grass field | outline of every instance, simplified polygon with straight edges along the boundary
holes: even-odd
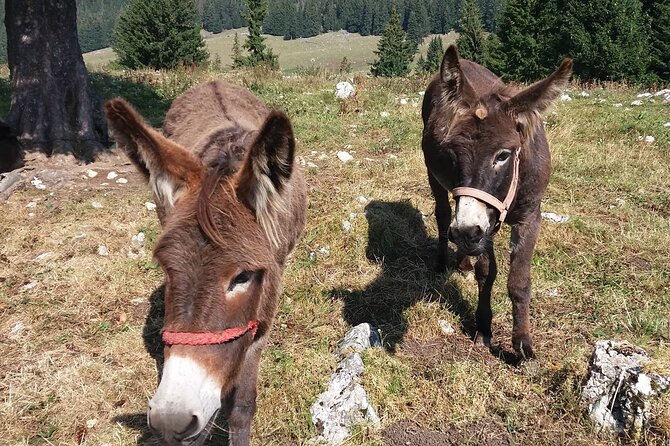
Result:
[[[310,38],[286,40],[278,36],[266,36],[266,43],[278,55],[281,69],[286,72],[292,72],[313,67],[325,68],[331,71],[337,71],[343,58],[346,56],[350,63],[353,71],[368,71],[370,65],[375,59],[374,52],[377,48],[379,36],[363,36],[342,31],[323,34]],[[243,42],[247,32],[246,28],[230,30],[208,36],[205,41],[209,52],[211,61],[218,57],[224,67],[229,67],[232,63],[232,48],[234,36],[238,32],[240,41]],[[110,47],[84,54],[84,59],[88,67],[95,68],[112,62],[116,56]],[[454,33],[442,36],[445,45],[454,41],[456,37]],[[426,38],[421,47],[421,52],[425,55],[430,38]]]
[[[458,275],[435,276],[430,272],[437,234],[421,150],[420,92],[425,89],[427,79],[366,79],[355,99],[344,106],[334,98],[335,77],[286,76],[248,73],[118,73],[106,71],[95,75],[96,85],[105,97],[124,94],[158,125],[171,99],[190,84],[218,76],[248,87],[269,104],[286,110],[294,122],[300,162],[317,164],[307,171],[310,201],[306,231],[288,263],[278,317],[262,360],[257,414],[253,430],[253,445],[301,445],[315,434],[308,409],[326,385],[335,363],[332,353],[337,342],[351,325],[368,320],[381,329],[385,348],[366,352],[363,384],[383,420],[380,430],[360,429],[347,445],[392,445],[388,433],[401,427],[432,432],[447,444],[602,445],[617,443],[597,436],[584,417],[578,397],[595,339],[629,340],[651,352],[653,369],[670,373],[670,130],[663,125],[670,120],[669,106],[646,99],[640,107],[628,106],[639,91],[624,88],[588,90],[590,97],[580,97],[575,86],[569,93],[575,99],[558,103],[546,126],[553,156],[553,176],[542,209],[572,216],[566,224],[544,223],[532,267],[531,321],[538,359],[515,367],[472,343],[467,334],[476,304],[476,282]],[[0,415],[2,444],[113,445],[156,444],[145,426],[145,406],[156,386],[157,374],[149,349],[163,274],[151,260],[150,250],[161,232],[155,214],[144,207],[151,194],[123,158],[111,155],[88,167],[35,161],[33,173],[47,184],[46,191],[27,187],[0,205]],[[494,343],[511,352],[511,311],[505,288],[508,227],[503,229],[496,241],[500,272],[493,291]],[[631,443],[665,446],[670,438],[670,397],[655,402],[652,426]],[[147,234],[147,256],[129,259],[123,251],[138,230]],[[456,326],[456,333],[447,337],[438,326],[440,318]],[[105,178],[112,169],[130,181],[120,185]],[[334,154],[345,148],[355,160],[343,165]],[[646,134],[656,137],[652,145],[637,140]],[[108,246],[110,256],[97,255],[100,244]],[[84,175],[90,167],[100,172],[94,179]],[[342,231],[343,219],[352,223],[351,232]]]

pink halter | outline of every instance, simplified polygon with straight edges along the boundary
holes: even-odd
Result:
[[[162,331],[162,339],[166,345],[215,345],[228,343],[241,337],[251,330],[254,339],[260,322],[259,320],[251,320],[244,326],[234,327],[218,332],[173,332],[165,330]]]

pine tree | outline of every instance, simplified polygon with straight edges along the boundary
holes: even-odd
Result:
[[[239,39],[238,33],[236,32],[234,37],[232,49],[232,58],[233,62],[232,64],[232,68],[239,68],[244,66],[244,58],[242,54]]]
[[[203,40],[200,34],[200,26],[193,21],[196,15],[195,5],[192,0],[154,0],[150,2],[143,0],[130,0],[128,6],[121,16],[115,28],[113,47],[118,56],[121,64],[130,68],[152,67],[157,68],[173,68],[180,64],[192,65],[204,62],[208,57]]]
[[[540,46],[536,40],[539,23],[535,6],[537,0],[507,0],[501,16],[497,34],[500,44],[500,52],[491,51],[498,54],[502,66],[498,74],[509,80],[526,81],[532,81],[538,79],[543,73],[540,64]],[[558,37],[554,30],[554,25],[547,21],[544,25],[547,40],[546,45],[552,47],[559,42],[553,43]],[[542,20],[550,20],[557,15],[557,11],[553,11],[551,2],[547,2],[542,15]]]
[[[660,79],[665,82],[670,82],[670,4],[666,1],[656,1],[652,6],[650,16],[652,19],[650,39],[651,51],[651,58],[650,71]]]
[[[302,24],[303,25],[302,30],[301,37],[311,37],[319,35],[322,30],[322,25],[321,0],[305,0]]]
[[[420,0],[410,4],[408,19],[407,30],[408,38],[414,45],[415,50],[423,40],[425,36],[429,34],[430,30],[430,25],[426,6],[424,0]]]
[[[431,39],[424,62],[420,67],[422,72],[429,73],[434,73],[438,71],[440,67],[442,59],[444,55],[444,49],[443,45],[442,40],[439,36],[436,36]]]
[[[410,66],[413,56],[412,45],[409,41],[407,35],[402,28],[399,14],[395,8],[391,13],[391,18],[378,44],[378,48],[375,52],[378,58],[373,64],[371,68],[372,76],[397,77],[404,76],[408,74],[410,70]]]
[[[462,58],[471,60],[483,64],[487,58],[486,35],[481,21],[481,17],[476,0],[464,0],[461,6],[461,12],[459,24],[462,31],[457,41],[459,52]]]
[[[220,3],[216,0],[209,0],[204,3],[203,8],[202,20],[203,24],[203,28],[213,33],[220,33],[223,29],[220,12]]]
[[[330,0],[326,5],[323,20],[324,31],[336,31],[342,29],[341,23],[338,17],[337,10],[337,5],[334,0]]]
[[[267,0],[246,0],[247,9],[245,19],[247,21],[249,34],[243,46],[250,53],[245,59],[245,65],[255,67],[255,66],[264,65],[272,69],[278,69],[278,58],[264,43],[265,39],[262,35],[262,24],[267,14],[268,5]]]

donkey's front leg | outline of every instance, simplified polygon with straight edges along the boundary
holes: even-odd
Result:
[[[525,358],[530,358],[534,357],[529,327],[529,304],[531,293],[530,267],[533,253],[539,234],[541,218],[539,207],[536,212],[529,216],[527,220],[512,227],[510,244],[511,248],[510,269],[508,280],[508,292],[512,302],[513,320],[513,328],[512,341],[514,349]]]
[[[252,421],[256,411],[257,381],[262,348],[259,342],[248,350],[243,364],[239,372],[227,418],[228,420],[230,446],[248,446],[250,442],[250,433]]]
[[[491,297],[492,287],[497,275],[497,266],[492,242],[486,252],[480,255],[475,266],[475,275],[478,285],[478,306],[476,312],[477,341],[482,341],[486,346],[490,346],[492,336],[491,325],[492,320]]]

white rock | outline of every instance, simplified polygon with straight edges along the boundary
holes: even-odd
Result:
[[[32,281],[34,282],[30,282],[22,287],[23,290],[29,290],[35,288],[38,284],[39,283]]]
[[[621,103],[614,103],[613,106],[617,108],[621,107],[624,105]]]
[[[667,94],[670,94],[670,89],[662,89],[655,93],[654,92],[654,96],[663,96]]]
[[[381,112],[380,113],[380,117],[384,118],[388,118],[390,116],[389,112],[383,111]]]
[[[131,244],[135,247],[139,249],[144,247],[146,237],[145,236],[144,232],[140,232],[131,237]]]
[[[546,294],[548,297],[555,298],[560,296],[560,290],[557,288],[550,288],[546,290]]]
[[[420,91],[419,94],[419,96],[424,96],[425,95],[425,91]]]
[[[352,353],[360,353],[369,348],[381,347],[381,340],[378,331],[368,323],[361,323],[348,331],[342,340],[338,343],[338,347],[335,354],[341,358],[345,358]]]
[[[548,221],[550,221],[554,223],[559,223],[559,224],[567,222],[570,218],[570,216],[566,215],[561,215],[551,212],[542,212],[541,214],[542,218]]]
[[[442,319],[438,322],[442,332],[446,335],[451,335],[455,333],[455,331],[453,327],[448,321]]]
[[[99,245],[97,251],[98,255],[103,256],[109,256],[109,251],[106,245]]]
[[[570,101],[573,99],[567,94],[563,94],[560,96],[560,100],[563,101]]]
[[[647,143],[648,144],[653,144],[655,141],[655,137],[648,135],[644,136],[640,136],[638,137],[638,141]]]
[[[21,336],[25,330],[26,327],[22,321],[17,321],[12,327],[10,330],[8,334],[8,338],[11,340],[15,340],[21,337]]]
[[[401,98],[400,101],[400,105],[407,105],[408,101],[408,99],[406,98]]]
[[[310,161],[311,162],[307,162],[306,167],[307,165],[307,168],[313,169],[318,168],[318,165]]]
[[[123,177],[116,179],[116,183],[120,184],[124,184],[128,183],[128,180],[125,178],[121,178]]]
[[[156,204],[152,202],[145,202],[144,204],[146,209],[149,211],[152,211],[156,209]]]
[[[346,233],[350,232],[352,226],[350,222],[346,220],[343,220],[342,224],[342,228],[345,233]]]
[[[361,204],[367,204],[369,200],[365,196],[361,195],[357,198],[357,201]]]
[[[323,247],[319,249],[319,253],[324,256],[328,256],[330,254],[330,250],[328,248],[324,247]]]
[[[118,174],[114,171],[110,171],[107,175],[107,177],[105,177],[109,180],[112,180],[118,177]]]
[[[319,160],[326,160],[328,159],[328,155],[324,153],[320,154],[317,158]]]
[[[52,252],[46,252],[36,256],[32,261],[43,262],[53,257],[54,253]]]
[[[96,209],[100,209],[103,208],[103,204],[97,201],[93,201],[91,204],[92,207]]]
[[[647,92],[646,93],[642,93],[637,95],[637,98],[647,98],[652,96],[652,94]]]
[[[32,181],[31,179],[31,184],[37,189],[42,190],[46,189],[46,187],[42,181],[36,177],[34,177]]]
[[[145,256],[145,251],[144,247],[146,238],[144,232],[140,232],[135,235],[131,237],[130,245],[122,249],[128,258],[136,259]]]
[[[649,396],[656,395],[670,387],[670,378],[655,374],[643,372],[643,367],[650,359],[647,353],[640,348],[626,343],[607,340],[596,341],[594,351],[589,364],[589,377],[582,391],[582,402],[587,406],[590,419],[601,429],[619,434],[625,434],[634,439],[648,423],[651,413]]]
[[[583,90],[580,94],[581,97],[590,97],[590,94],[588,92],[584,91]]]
[[[388,158],[393,160],[398,159],[398,156],[394,154],[388,154]]]
[[[640,106],[642,105],[642,101],[640,100],[636,100],[632,101],[630,105],[633,106]]]
[[[29,202],[26,206],[26,208],[35,208],[37,205],[37,203],[33,201]]]
[[[665,122],[667,123],[664,123],[663,127],[668,128],[670,128],[670,122]]]
[[[98,174],[98,172],[94,170],[90,169],[86,171],[86,173],[89,178],[95,178]]]
[[[338,151],[337,154],[338,159],[344,163],[345,163],[349,162],[353,160],[353,156],[348,152],[344,151]]]
[[[355,95],[355,87],[350,83],[345,81],[337,83],[335,89],[335,94],[336,98],[341,99],[346,99]]]

